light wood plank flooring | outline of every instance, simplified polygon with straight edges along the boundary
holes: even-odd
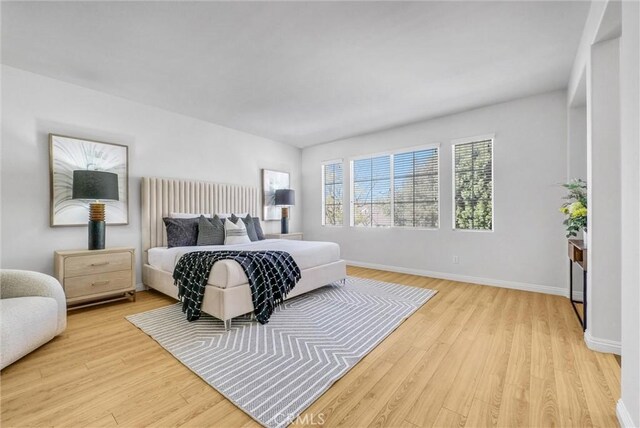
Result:
[[[593,352],[585,347],[580,328],[567,298],[349,267],[349,275],[436,289],[440,292],[403,324],[310,407],[295,425],[319,423],[329,426],[423,427],[542,426],[616,427],[615,403],[619,396],[620,369],[613,355]],[[72,312],[64,334],[3,371],[1,375],[1,426],[204,426],[227,427],[258,426],[249,417],[177,361],[154,341],[125,320],[123,316],[170,304],[172,300],[154,292],[141,292],[136,303],[119,303]]]

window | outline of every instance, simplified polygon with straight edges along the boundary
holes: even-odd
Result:
[[[437,228],[439,220],[439,208],[438,197],[439,193],[438,166],[438,148],[429,148],[431,149],[395,154],[393,156],[394,180],[394,226]]]
[[[342,161],[334,161],[323,165],[322,169],[323,177],[323,225],[343,225],[343,168]]]
[[[391,174],[390,155],[356,160],[352,162],[352,225],[368,227],[391,226],[392,222],[391,199]]]
[[[454,228],[468,230],[493,230],[493,184],[492,139],[483,139],[478,141],[460,143],[453,145],[454,177]]]
[[[352,172],[352,189],[351,222],[352,226],[371,227],[388,226],[437,228],[439,223],[439,208],[438,147],[431,147],[423,149],[354,160],[351,164]]]

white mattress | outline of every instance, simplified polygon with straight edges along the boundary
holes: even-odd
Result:
[[[287,251],[294,259],[301,270],[303,270],[330,263],[340,260],[340,249],[338,244],[330,242],[290,240],[267,239],[244,244],[212,246],[178,247],[156,247],[148,250],[148,261],[151,266],[172,273],[180,257],[188,252],[201,251],[230,250],[248,251],[267,250]],[[223,260],[214,264],[209,279],[208,283],[221,288],[227,288],[237,286],[249,282],[242,268],[237,262],[230,260]]]

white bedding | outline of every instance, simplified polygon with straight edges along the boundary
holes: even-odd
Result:
[[[286,251],[293,257],[301,270],[303,270],[330,263],[340,260],[340,249],[338,244],[330,242],[270,239],[243,244],[212,246],[180,247],[156,247],[148,250],[148,259],[150,266],[172,273],[180,257],[188,252],[199,251],[232,250],[244,251],[273,250]],[[223,260],[214,264],[209,279],[208,283],[221,288],[228,288],[248,283],[247,277],[239,264],[231,260]]]

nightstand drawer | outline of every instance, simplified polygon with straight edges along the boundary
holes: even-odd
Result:
[[[101,250],[63,250],[54,252],[54,270],[56,278],[63,285],[69,310],[117,300],[131,299],[135,301],[135,249],[131,247],[118,247]]]
[[[289,234],[284,234],[280,235],[279,239],[294,240],[302,240],[303,238],[301,233],[293,233]]]
[[[65,261],[64,272],[64,277],[69,278],[86,275],[98,274],[108,272],[131,270],[132,264],[132,257],[130,252],[118,252],[118,253],[87,255],[71,257],[67,257]]]
[[[129,289],[133,289],[132,278],[132,274],[130,270],[113,272],[90,275],[80,276],[66,279],[64,285],[65,292],[67,299],[71,298],[99,293]]]
[[[265,234],[265,238],[268,239],[276,239],[297,240],[303,240],[303,233],[301,232],[292,232],[287,234],[277,233],[271,233]]]

